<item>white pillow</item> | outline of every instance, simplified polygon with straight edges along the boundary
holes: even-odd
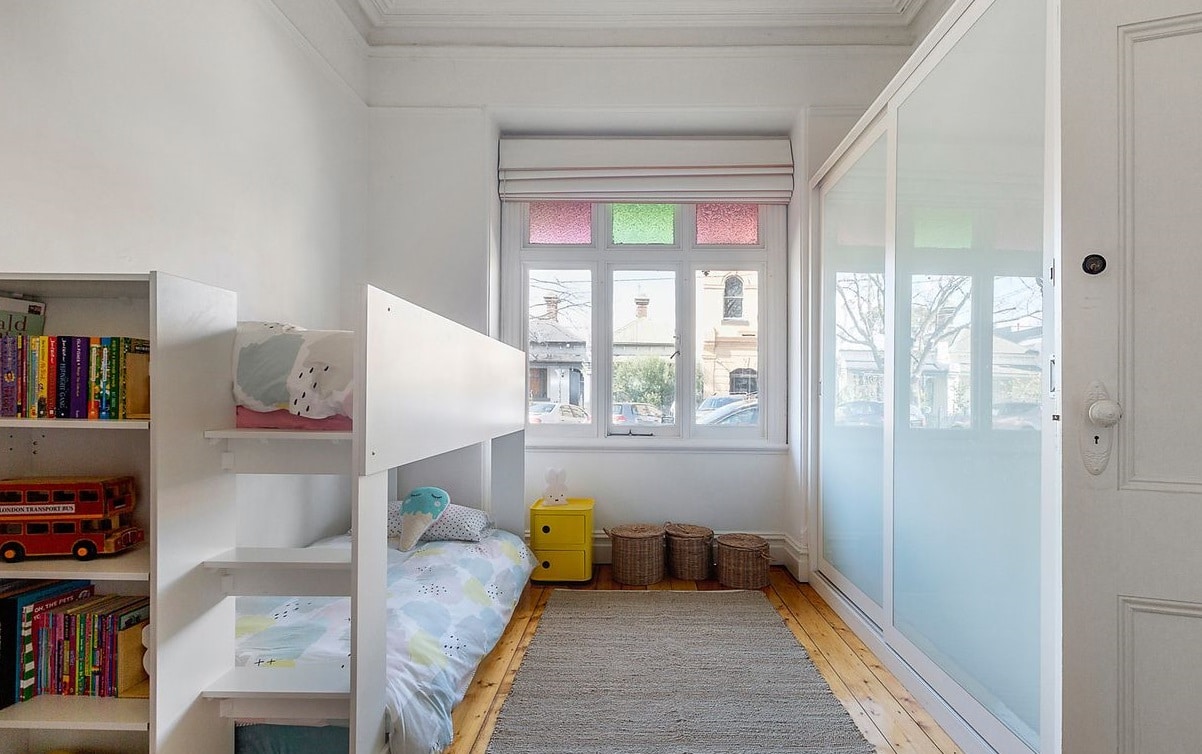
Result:
[[[480,510],[451,503],[446,509],[420,536],[419,541],[423,542],[448,540],[478,542],[482,539],[484,532],[491,526],[486,514]]]
[[[402,507],[403,500],[392,500],[388,502],[387,511],[387,529],[389,538],[397,538],[401,537],[403,530],[401,505]]]

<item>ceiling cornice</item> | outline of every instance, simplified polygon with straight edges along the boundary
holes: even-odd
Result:
[[[765,24],[868,25],[906,26],[922,4],[921,0],[724,0],[609,0],[603,3],[592,0],[510,0],[503,2],[484,0],[358,0],[366,15],[375,26],[471,26],[482,22],[509,27],[537,26],[567,28],[607,28],[637,24],[665,25],[670,24],[760,26]]]
[[[595,0],[335,0],[371,46],[406,45],[603,46],[789,44],[913,44],[912,23],[927,0],[610,0],[602,3]]]

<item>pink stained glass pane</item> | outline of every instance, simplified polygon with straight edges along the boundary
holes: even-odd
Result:
[[[709,203],[696,205],[696,243],[700,245],[754,245],[759,243],[758,234],[759,206],[755,204]]]
[[[529,244],[590,245],[592,241],[592,204],[588,202],[531,202],[529,206]]]

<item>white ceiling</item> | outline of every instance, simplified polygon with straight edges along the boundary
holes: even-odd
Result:
[[[945,8],[949,0],[335,0],[369,45],[474,45],[639,46],[801,44],[914,44],[916,35],[915,24],[925,6]]]

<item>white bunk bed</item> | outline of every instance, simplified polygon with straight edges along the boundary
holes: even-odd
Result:
[[[328,432],[216,428],[203,434],[221,449],[221,468],[231,473],[350,474],[353,530],[349,548],[228,548],[203,559],[203,570],[220,588],[220,598],[243,595],[349,595],[351,626],[349,667],[330,666],[280,669],[233,666],[233,618],[227,604],[212,623],[208,615],[178,632],[197,640],[217,625],[228,634],[196,657],[201,664],[229,651],[217,664],[221,673],[205,687],[188,712],[190,735],[178,736],[159,730],[159,751],[197,750],[198,723],[211,718],[295,721],[301,719],[349,721],[350,753],[371,754],[386,751],[385,671],[386,574],[389,566],[387,531],[388,473],[393,468],[463,447],[487,443],[486,457],[507,467],[488,482],[494,502],[514,504],[521,499],[521,444],[501,439],[523,429],[525,420],[525,358],[522,352],[376,288],[365,285],[356,342],[352,432]]]

